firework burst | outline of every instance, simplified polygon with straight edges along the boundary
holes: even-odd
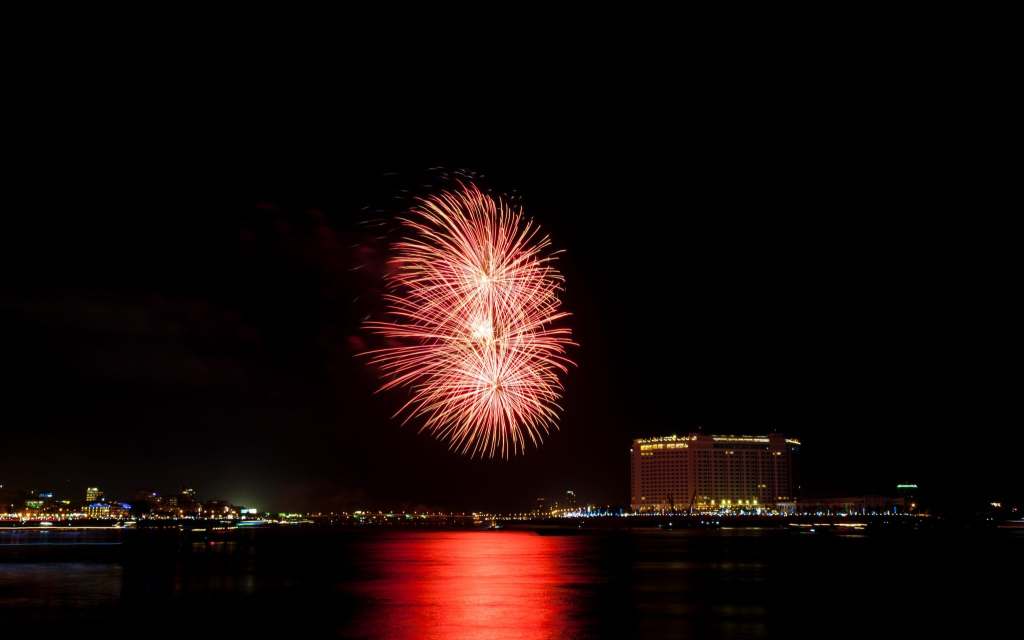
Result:
[[[395,415],[404,421],[419,420],[423,429],[448,442],[451,449],[472,456],[507,456],[524,451],[528,442],[536,447],[552,428],[557,428],[563,377],[572,363],[566,356],[566,348],[572,344],[571,330],[561,325],[569,314],[561,309],[562,276],[553,265],[557,255],[534,223],[499,199],[493,199],[471,184],[422,199],[401,222],[407,234],[393,246],[386,320],[366,322],[368,330],[391,340],[393,345],[366,353],[384,379],[380,390],[407,388],[411,396]]]

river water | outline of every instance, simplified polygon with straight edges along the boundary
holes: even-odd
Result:
[[[207,539],[130,532],[0,531],[0,628],[49,636],[86,630],[129,631],[145,637],[203,637],[219,635],[312,637],[480,639],[603,638],[928,637],[952,634],[1004,635],[1019,618],[1024,561],[1024,537],[1013,531],[828,535],[773,529],[642,530],[546,536],[528,531],[388,531],[255,530]]]

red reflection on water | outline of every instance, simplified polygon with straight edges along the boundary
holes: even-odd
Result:
[[[389,638],[501,639],[506,638],[538,639],[572,637],[579,627],[573,591],[566,587],[587,580],[572,560],[576,554],[580,539],[560,536],[547,537],[523,532],[448,532],[398,535],[372,543],[368,560],[376,576],[364,587],[373,602],[357,626],[360,635]]]

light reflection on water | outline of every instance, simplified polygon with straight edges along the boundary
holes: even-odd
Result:
[[[176,535],[60,532],[0,532],[0,623],[5,631],[44,625],[48,632],[77,631],[89,624],[118,624],[176,636],[180,620],[211,629],[239,620],[258,637],[440,638],[497,640],[504,638],[741,638],[869,635],[882,624],[887,631],[917,637],[936,634],[966,620],[974,631],[999,627],[1000,613],[1015,611],[1015,590],[1003,588],[1024,571],[1024,538],[983,534],[814,537],[782,531],[624,531],[565,536],[519,531],[367,531],[270,530],[238,532],[226,539],[193,540]],[[907,614],[920,601],[943,617]],[[179,621],[162,627],[153,621]]]
[[[359,592],[369,598],[369,604],[355,622],[355,635],[385,638],[435,638],[497,640],[507,638],[539,639],[573,637],[579,633],[581,613],[579,598],[573,588],[596,580],[592,569],[578,560],[579,537],[529,535],[518,532],[450,532],[425,537],[402,535],[389,536],[370,546],[364,564],[369,575],[375,576],[356,587]]]

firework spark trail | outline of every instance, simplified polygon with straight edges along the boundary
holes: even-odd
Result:
[[[422,199],[402,223],[408,234],[394,246],[385,320],[366,322],[366,328],[399,344],[366,353],[381,372],[384,381],[380,389],[409,388],[410,398],[395,415],[421,421],[422,427],[462,454],[506,457],[526,450],[527,442],[536,447],[558,422],[563,377],[572,363],[566,356],[566,348],[573,344],[570,329],[558,326],[569,314],[561,310],[562,277],[553,264],[557,254],[533,222],[471,184]]]

